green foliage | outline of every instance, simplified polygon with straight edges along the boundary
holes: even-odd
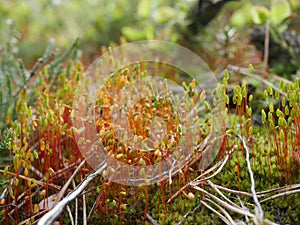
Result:
[[[247,96],[243,95],[242,87],[238,86],[234,88],[235,108],[233,113],[228,114],[226,123],[229,127],[228,134],[241,134],[247,142],[251,150],[251,166],[254,173],[255,181],[255,187],[257,192],[299,182],[299,140],[299,118],[300,112],[299,91],[299,78],[292,83],[286,83],[282,80],[280,84],[281,95],[277,89],[276,92],[269,86],[264,90],[265,98],[268,103],[267,109],[261,109],[261,118],[263,126],[258,126],[253,123],[253,115],[245,109],[252,107],[250,99],[248,105],[243,104],[247,101]],[[231,154],[230,161],[225,167],[222,173],[214,178],[213,182],[226,187],[249,192],[251,185],[245,159],[245,151],[243,147],[239,147]],[[294,198],[283,198],[277,199],[263,205],[267,217],[280,223],[294,223],[298,218],[296,211],[299,210],[299,206],[293,204],[295,197],[299,202],[299,196],[295,194]],[[235,146],[241,146],[240,141],[230,136],[227,140],[227,148],[231,150]],[[285,207],[285,205],[293,205],[294,210],[290,211],[292,207]],[[283,214],[279,216],[275,211],[279,211]],[[242,95],[242,101],[238,100],[240,95]],[[279,218],[287,218],[284,222]],[[225,71],[225,78],[227,73]]]
[[[6,21],[11,21],[15,27],[19,32],[18,37],[22,39],[19,44],[19,54],[26,60],[25,63],[30,63],[42,54],[46,43],[49,38],[54,38],[59,48],[66,48],[73,39],[80,38],[81,45],[87,57],[91,54],[95,54],[94,46],[108,45],[112,43],[119,43],[121,35],[131,41],[147,39],[159,38],[171,41],[178,41],[178,35],[174,31],[175,25],[186,23],[185,16],[191,4],[183,0],[160,0],[155,2],[146,0],[140,1],[136,0],[130,1],[122,0],[108,1],[104,0],[84,1],[79,0],[71,1],[43,1],[34,0],[29,3],[21,0],[7,1],[2,0],[0,6],[0,21]],[[0,30],[6,27],[3,22],[0,25]],[[0,43],[2,38],[3,34],[0,37]]]
[[[264,5],[263,1],[259,4],[252,3],[251,1],[245,1],[242,5],[233,15],[231,19],[232,26],[240,27],[247,26],[252,23],[260,25],[266,24],[267,20],[270,20],[271,25],[275,26],[280,27],[281,31],[287,28],[285,23],[287,19],[291,16],[292,10],[291,8],[297,5],[291,5],[290,1],[286,0],[274,0],[270,2],[267,1]]]
[[[231,25],[243,31],[254,25],[255,29],[252,33],[251,37],[252,43],[262,51],[265,42],[264,37],[266,32],[270,33],[269,42],[269,60],[272,72],[290,79],[291,73],[295,73],[299,70],[300,66],[299,62],[298,39],[299,34],[295,32],[292,24],[297,22],[296,16],[299,12],[300,7],[299,3],[295,4],[295,2],[286,0],[274,0],[270,1],[264,1],[259,3],[255,3],[251,1],[244,1],[240,6],[233,14],[231,18]]]
[[[26,93],[29,102],[32,102],[35,98],[32,93],[32,89],[31,85],[35,85],[36,81],[35,77],[39,70],[42,70],[45,63],[49,63],[48,73],[50,82],[55,82],[62,68],[61,64],[70,56],[75,59],[78,45],[78,40],[76,40],[66,52],[60,56],[56,53],[54,53],[54,41],[51,39],[47,48],[43,56],[37,61],[32,70],[26,69],[22,61],[17,58],[16,53],[18,48],[17,45],[17,39],[13,34],[12,37],[2,44],[3,51],[0,57],[0,104],[0,132],[1,132],[16,119],[16,106],[19,94]],[[8,31],[13,32],[14,29],[9,24]],[[54,60],[50,63],[50,59],[53,55],[52,54],[56,55]]]
[[[54,50],[54,41],[50,40],[49,44],[43,56],[36,62],[31,70],[27,69],[21,60],[17,58],[17,38],[13,28],[9,22],[7,30],[13,35],[1,44],[2,51],[0,57],[0,74],[1,84],[0,138],[1,167],[5,167],[4,174],[7,179],[6,189],[1,189],[2,193],[1,200],[10,203],[14,201],[25,201],[27,205],[32,199],[24,199],[18,194],[29,192],[37,189],[37,182],[48,182],[54,174],[54,170],[62,168],[61,159],[62,149],[61,145],[65,144],[60,140],[69,136],[71,133],[68,126],[69,119],[66,114],[69,108],[71,108],[72,90],[77,83],[79,74],[82,74],[82,67],[77,61],[78,40],[75,40],[73,44],[62,54]],[[37,205],[31,204],[27,211],[16,216],[24,220],[26,213],[31,213],[36,212]],[[1,219],[2,221],[9,221],[6,213]],[[12,210],[11,213],[16,215],[17,211]],[[22,174],[25,178],[22,179],[18,176]],[[70,162],[75,159],[71,157]],[[64,148],[64,152],[69,148]],[[69,152],[74,151],[74,148]]]
[[[11,185],[8,185],[10,194],[5,200],[11,203],[17,201],[24,192],[33,193],[39,186],[45,190],[40,191],[42,197],[35,196],[29,199],[31,203],[27,212],[34,213],[42,199],[46,199],[51,193],[56,192],[52,188],[55,178],[65,166],[64,161],[70,165],[76,163],[81,157],[73,140],[73,134],[74,130],[70,124],[70,111],[72,103],[73,92],[83,72],[83,66],[75,59],[77,43],[76,41],[66,52],[52,60],[36,72],[34,86],[24,88],[19,93],[15,105],[16,118],[8,120],[11,129],[5,137],[7,147],[13,156],[11,164],[5,169],[5,173],[15,177]],[[300,116],[299,99],[299,79],[292,83],[280,83],[281,93],[274,91],[270,85],[264,90],[265,98],[269,103],[262,116],[265,126],[261,127],[254,126],[251,119],[255,116],[252,112],[253,96],[248,96],[247,85],[236,85],[233,89],[233,96],[228,96],[228,86],[231,81],[229,71],[225,71],[222,85],[218,85],[217,91],[227,104],[232,101],[235,106],[234,113],[227,111],[226,122],[228,127],[227,140],[223,142],[219,153],[220,157],[228,150],[235,149],[226,165],[220,174],[212,179],[214,183],[225,187],[243,191],[249,191],[251,184],[245,161],[245,150],[238,139],[234,138],[233,134],[239,134],[245,138],[251,150],[251,163],[256,181],[256,191],[262,191],[276,186],[300,182],[297,174],[299,158],[297,148],[300,139],[299,132],[299,120]],[[183,190],[191,195],[181,194],[168,204],[167,200],[179,189],[198,176],[197,165],[191,165],[191,172],[187,169],[173,177],[172,187],[167,181],[147,187],[131,187],[105,182],[101,179],[95,182],[94,190],[89,195],[88,204],[92,205],[96,201],[96,206],[93,216],[89,218],[90,222],[100,220],[107,223],[144,223],[147,212],[161,224],[170,224],[183,220],[183,216],[198,207],[191,215],[187,216],[183,224],[187,224],[193,221],[203,224],[216,224],[220,223],[219,219],[211,214],[209,210],[199,206],[203,196],[190,188]],[[273,209],[277,207],[283,207],[280,202],[264,208],[267,212],[267,218],[276,219]],[[194,91],[195,83],[182,83],[187,95],[198,96]],[[286,208],[288,221],[297,221],[297,217],[292,209]],[[13,212],[18,221],[26,219],[26,214]],[[281,99],[280,106],[276,107],[273,101]],[[141,158],[137,163],[144,165],[146,161]],[[113,75],[124,77],[122,71]],[[242,197],[243,202],[249,201],[249,197]],[[32,171],[35,167],[42,177]],[[75,58],[68,60],[68,55],[73,55]],[[250,66],[250,72],[254,73],[254,67]],[[70,220],[64,215],[64,222]],[[66,63],[66,67],[61,67],[62,63]],[[278,198],[277,202],[286,201]],[[5,215],[3,220],[9,220]],[[25,69],[18,63],[19,68]],[[234,218],[242,219],[238,215]]]

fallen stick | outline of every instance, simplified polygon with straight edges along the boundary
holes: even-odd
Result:
[[[107,166],[106,162],[104,162],[99,168],[99,169],[94,172],[84,179],[80,185],[73,191],[71,192],[64,198],[59,202],[47,213],[38,221],[38,225],[52,225],[56,218],[60,215],[67,204],[77,198],[93,180],[100,175],[101,175],[102,171],[105,170]]]

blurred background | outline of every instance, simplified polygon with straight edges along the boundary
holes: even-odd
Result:
[[[77,0],[31,0],[27,1],[17,0],[0,0],[0,28],[1,32],[0,41],[2,44],[12,39],[11,41],[19,42],[14,51],[29,64],[42,55],[50,39],[54,37],[57,48],[67,48],[75,38],[79,38],[82,51],[85,58],[89,58],[94,55],[99,55],[101,46],[107,46],[113,43],[117,44],[121,41],[122,37],[130,41],[158,38],[177,42],[179,36],[173,31],[174,25],[184,23],[184,17],[193,3],[185,0],[162,0],[156,1],[144,0],[140,1],[136,0],[116,0],[112,1],[100,0],[89,0],[85,1]]]
[[[258,48],[263,40],[257,40],[251,43],[251,34],[258,28],[264,28],[264,17],[270,18],[272,26],[280,32],[284,32],[289,29],[299,32],[299,0],[269,0],[257,1],[239,0],[159,0],[155,1],[147,0],[115,0],[111,1],[103,0],[26,0],[0,0],[0,38],[1,52],[9,41],[12,46],[12,50],[18,58],[22,58],[26,67],[30,67],[38,58],[42,56],[50,40],[54,40],[57,49],[67,49],[75,39],[79,37],[82,61],[88,64],[101,54],[101,47],[117,44],[127,41],[135,41],[149,39],[158,39],[183,44],[202,56],[212,68],[217,70],[229,64],[242,65],[254,64],[259,66],[262,56],[262,49]]]

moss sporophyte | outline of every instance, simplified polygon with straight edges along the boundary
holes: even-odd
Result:
[[[210,168],[204,169],[199,162],[204,155],[193,156],[204,145],[208,150],[211,143],[202,144],[207,141],[212,129],[212,120],[203,113],[195,112],[192,122],[187,125],[184,117],[192,105],[200,99],[202,112],[213,110],[213,100],[207,99],[207,92],[198,89],[194,81],[182,83],[182,97],[174,96],[169,86],[161,82],[159,91],[148,82],[142,82],[134,88],[131,84],[133,80],[147,77],[147,69],[132,66],[115,72],[107,82],[96,91],[96,100],[92,107],[98,141],[103,146],[108,158],[115,162],[122,162],[132,166],[143,167],[157,164],[167,159],[172,154],[176,155],[176,149],[184,144],[191,146],[191,160],[174,175],[162,172],[166,179],[155,184],[134,186],[118,184],[102,177],[94,181],[83,194],[87,197],[84,202],[91,207],[89,221],[103,221],[107,223],[144,223],[151,218],[161,224],[169,224],[182,221],[202,223],[220,223],[218,218],[211,216],[209,207],[226,202],[235,208],[243,201],[248,208],[247,216],[254,216],[254,208],[246,203],[252,201],[250,191],[251,185],[245,159],[247,146],[250,150],[250,162],[255,180],[255,188],[265,214],[265,219],[276,220],[278,211],[287,212],[286,222],[297,221],[298,214],[288,208],[287,204],[293,205],[295,212],[300,210],[296,194],[284,199],[272,194],[272,190],[278,190],[285,185],[290,185],[291,191],[298,190],[292,184],[299,182],[300,157],[300,108],[299,79],[290,84],[280,82],[280,91],[268,87],[260,93],[266,101],[266,106],[257,109],[257,92],[249,93],[249,88],[246,84],[231,86],[229,72],[225,72],[223,84],[219,84],[215,94],[223,99],[228,108],[225,118],[226,133],[222,137],[219,151]],[[72,89],[76,87],[79,75],[83,70],[82,65],[78,63],[71,63],[68,76],[58,76],[56,92],[52,92],[48,80],[41,75],[40,82],[34,90],[36,100],[34,104],[29,104],[26,93],[22,92],[16,106],[18,117],[15,121],[9,120],[13,127],[7,134],[7,146],[13,160],[3,171],[10,181],[3,207],[3,223],[9,224],[10,217],[19,222],[30,217],[37,220],[39,214],[55,201],[57,194],[82,160],[82,155],[77,146],[91,141],[85,138],[75,141],[73,135],[81,135],[90,132],[90,127],[76,127],[70,121],[74,114],[71,109]],[[93,171],[87,164],[74,177],[74,182],[79,183]],[[82,197],[77,199],[78,203],[70,204],[70,210],[74,210],[83,203]],[[116,173],[117,168],[109,167],[105,171],[108,175]],[[141,168],[139,176],[146,177],[149,171]],[[197,135],[191,140],[185,138],[190,131]],[[63,221],[69,221],[68,213],[63,212]],[[20,206],[20,210],[14,206],[22,203],[29,207]],[[244,142],[237,138],[236,133],[243,137]],[[121,108],[115,102],[124,103]],[[220,199],[216,191],[223,194]],[[268,195],[264,190],[271,190]],[[72,190],[68,187],[66,193]]]

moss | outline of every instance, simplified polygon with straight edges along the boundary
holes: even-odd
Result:
[[[220,147],[219,156],[213,160],[212,165],[220,160],[228,151],[233,150],[229,161],[218,175],[211,179],[212,183],[236,190],[250,192],[251,184],[245,158],[245,147],[235,135],[240,133],[250,150],[250,162],[254,175],[257,192],[271,189],[275,187],[300,182],[299,171],[299,154],[298,149],[300,141],[300,107],[299,80],[289,85],[280,84],[281,91],[286,92],[286,96],[274,91],[270,86],[261,92],[267,104],[267,108],[251,111],[256,97],[251,100],[248,94],[246,85],[236,85],[230,96],[227,87],[229,78],[227,73],[223,85],[219,85],[217,91],[230,108],[226,112],[226,120],[227,132]],[[66,59],[62,57],[45,67],[40,73],[38,82],[31,92],[36,104],[29,104],[31,99],[28,95],[28,90],[21,91],[15,107],[17,119],[8,118],[12,131],[5,146],[9,148],[14,155],[9,172],[17,174],[21,171],[24,176],[37,180],[36,174],[30,171],[31,166],[37,168],[45,177],[44,182],[51,184],[63,185],[70,174],[64,177],[55,172],[65,169],[60,157],[64,157],[65,161],[70,165],[78,161],[82,157],[74,140],[74,133],[85,132],[76,128],[71,128],[71,110],[73,92],[79,79],[83,72],[83,67],[80,62],[71,60],[68,64],[67,70],[57,65],[53,68],[54,63],[60,64]],[[146,212],[150,214],[159,224],[173,224],[181,221],[188,212],[192,212],[200,203],[203,195],[190,187],[186,187],[183,192],[168,203],[169,199],[181,188],[201,174],[198,162],[184,167],[181,172],[174,176],[170,185],[168,179],[158,184],[150,185],[146,187],[133,187],[105,181],[101,178],[93,183],[87,193],[87,205],[89,209],[95,203],[95,209],[88,222],[92,224],[100,223],[105,224],[147,224]],[[105,112],[100,108],[103,102],[111,103],[111,97],[107,92],[116,92],[125,87],[128,82],[146,75],[146,71],[138,64],[121,70],[114,73],[111,81],[107,81],[108,88],[99,91],[99,118],[96,123],[101,140],[109,153],[115,156],[117,160],[127,160],[133,165],[147,165],[155,163],[161,152],[157,151],[153,156],[150,152],[136,154],[129,150],[127,146],[116,138],[111,125],[113,121],[107,122],[105,118],[111,112]],[[173,115],[177,113],[170,104],[169,99],[154,97],[153,101],[146,98],[136,104],[133,111],[129,113],[133,121],[130,125],[136,136],[141,139],[147,138],[148,113],[152,119],[151,110],[154,108],[164,114],[155,116],[161,116],[169,129],[176,136],[180,136],[182,131],[179,125],[182,121]],[[300,210],[300,196],[297,194],[283,198],[279,198],[263,204],[266,218],[282,223],[299,223],[298,214]],[[211,211],[202,206],[186,218],[183,224],[222,224],[219,218]],[[19,179],[15,180],[11,195],[7,197],[9,202],[13,202],[23,193],[31,193],[34,189],[28,180]],[[196,143],[200,143],[211,130],[210,119],[200,115],[194,121],[199,127],[199,139]],[[186,93],[183,100],[189,107],[199,94],[195,87],[195,80],[190,83],[182,83]],[[160,151],[171,149],[172,145],[171,140],[167,138],[158,145]],[[74,179],[77,184],[81,182],[85,174],[89,174],[90,168],[86,168]],[[253,210],[248,203],[254,203],[251,197],[240,196],[241,201]],[[28,209],[29,213],[21,212],[18,216],[20,221],[33,212],[32,205]],[[262,120],[260,125],[253,123],[253,117],[257,116],[257,112],[261,113]],[[70,224],[70,218],[65,210],[62,217],[63,223]],[[82,200],[79,200],[79,224],[82,220]],[[43,198],[57,192],[48,187]],[[223,193],[238,205],[239,201],[229,193]],[[41,201],[40,197],[36,196],[28,199],[36,204]],[[205,190],[215,195],[215,191],[203,184]],[[231,212],[233,219],[242,219],[244,218]],[[189,198],[185,195],[191,191],[196,198]],[[69,206],[73,212],[76,206],[72,202]],[[35,144],[34,151],[29,149]],[[2,209],[1,218],[5,216]],[[134,90],[138,96],[138,90]],[[188,102],[190,96],[192,100]]]

